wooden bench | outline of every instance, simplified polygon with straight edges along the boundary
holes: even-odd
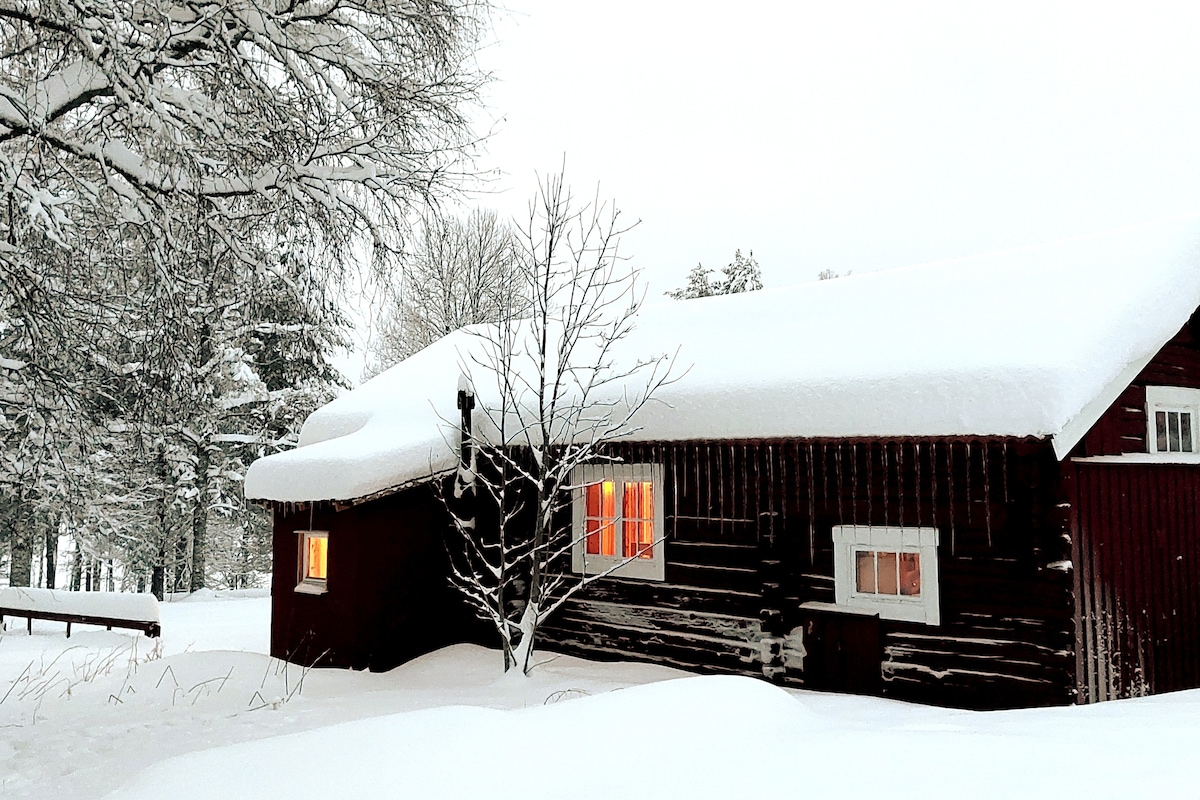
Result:
[[[139,630],[149,637],[159,637],[161,632],[156,601],[152,595],[80,592],[11,587],[0,590],[0,630],[6,617],[23,617],[27,619],[27,631],[32,634],[32,619],[66,622],[66,636],[70,637],[72,624],[102,625],[108,630],[115,628]]]

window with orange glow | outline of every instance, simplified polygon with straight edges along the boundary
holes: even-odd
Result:
[[[653,559],[654,525],[653,485],[649,480],[624,483],[622,511],[623,525],[623,557]]]
[[[327,538],[323,537],[312,536],[307,538],[306,569],[304,576],[306,580],[325,580],[327,567]]]
[[[573,478],[580,486],[575,504],[576,538],[572,559],[573,570],[586,573],[608,573],[618,577],[634,577],[662,580],[664,572],[661,543],[662,529],[661,466],[652,464],[611,464],[580,467]]]
[[[859,550],[855,552],[856,570],[856,592],[860,594],[871,594],[916,597],[921,594],[920,553],[879,551],[875,550]]]
[[[591,555],[616,556],[616,540],[617,522],[615,498],[616,494],[616,483],[610,479],[585,486],[585,516],[586,552]]]
[[[311,593],[323,593],[326,587],[328,568],[328,533],[324,531],[300,531],[300,558],[299,581],[296,591]]]
[[[839,525],[832,528],[832,542],[834,549],[834,604],[851,612],[875,614],[884,619],[939,625],[940,621],[938,566],[939,531],[936,527]]]

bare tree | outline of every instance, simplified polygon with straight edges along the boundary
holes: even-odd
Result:
[[[843,274],[827,268],[820,271],[817,276],[818,280],[822,281],[836,279],[836,278],[849,276],[853,272],[849,270]]]
[[[424,223],[413,252],[404,262],[404,269],[396,291],[386,298],[380,325],[368,352],[367,377],[375,375],[455,330],[469,325],[498,322],[506,313],[523,311],[521,280],[518,269],[519,242],[512,228],[499,220],[494,210],[475,210],[467,217],[429,217]]]
[[[523,316],[509,310],[499,322],[474,328],[478,346],[464,360],[460,402],[466,417],[461,467],[447,501],[454,515],[459,547],[452,547],[453,580],[480,616],[494,624],[502,642],[505,669],[529,670],[539,625],[596,576],[570,573],[571,550],[578,540],[566,511],[571,500],[576,467],[609,459],[606,446],[637,431],[635,415],[672,376],[673,356],[659,353],[629,360],[621,351],[632,330],[643,298],[633,271],[625,268],[618,254],[619,237],[626,231],[615,208],[597,201],[577,207],[561,173],[541,182],[522,235],[521,269],[528,311]]]

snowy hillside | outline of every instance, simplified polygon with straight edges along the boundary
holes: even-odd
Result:
[[[61,624],[34,622],[34,636],[25,636],[22,622],[0,638],[0,796],[6,798],[314,798],[395,796],[409,798],[675,798],[784,797],[995,798],[1189,796],[1195,791],[1191,765],[1200,742],[1200,691],[1089,707],[991,713],[944,710],[864,698],[787,691],[744,677],[698,677],[647,665],[599,664],[553,655],[527,679],[498,676],[498,655],[475,647],[455,647],[435,653],[387,674],[301,669],[266,658],[269,599],[208,595],[162,605],[164,636],[161,647],[140,636],[83,628],[66,640]]]

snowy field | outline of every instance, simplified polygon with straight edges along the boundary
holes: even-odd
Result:
[[[268,659],[269,598],[205,594],[161,605],[164,635],[160,645],[139,635],[79,627],[68,641],[62,623],[36,622],[30,637],[19,619],[0,639],[0,798],[325,798],[382,796],[408,798],[707,798],[764,797],[1013,798],[1197,796],[1196,753],[1200,751],[1200,691],[1082,708],[992,713],[949,711],[873,699],[784,691],[763,682],[734,677],[690,677],[678,671],[644,665],[601,664],[550,655],[529,679],[499,674],[498,654],[467,645],[441,651],[386,674],[301,669]]]

